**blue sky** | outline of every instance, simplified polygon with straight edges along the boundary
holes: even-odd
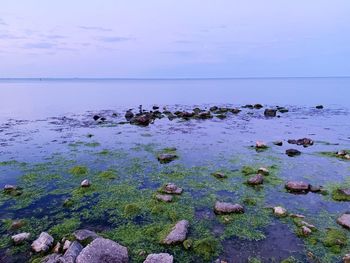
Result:
[[[350,76],[350,0],[295,0],[291,1],[271,0],[248,0],[244,1],[224,0],[213,1],[207,0],[159,0],[135,1],[101,0],[97,1],[75,0],[48,1],[44,0],[27,0],[23,1],[1,0],[0,7],[0,77],[124,77],[131,78],[244,77],[329,76]]]

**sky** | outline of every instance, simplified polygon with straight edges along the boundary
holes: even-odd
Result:
[[[15,1],[11,0],[0,0],[0,78],[42,77],[121,78],[219,78],[242,77],[307,77],[350,76],[350,0],[295,0],[291,1],[275,0],[216,0],[129,0],[125,1],[113,0],[62,0],[58,1],[36,0]]]

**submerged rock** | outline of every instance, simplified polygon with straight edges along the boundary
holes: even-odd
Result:
[[[263,182],[264,180],[262,175],[260,174],[258,174],[249,179],[247,181],[248,184],[254,186],[263,184]]]
[[[277,113],[277,110],[275,109],[265,109],[264,114],[266,117],[276,117]]]
[[[162,194],[158,194],[157,193],[156,198],[158,201],[168,202],[172,202],[173,198],[173,196],[171,195]]]
[[[287,182],[285,186],[286,189],[291,192],[308,192],[310,188],[310,185],[304,182],[300,181],[289,181],[291,182]]]
[[[45,232],[42,232],[38,238],[33,242],[31,246],[34,251],[38,253],[41,252],[45,252],[49,250],[52,245],[54,240],[52,236]]]
[[[81,229],[76,231],[72,234],[75,236],[76,240],[81,241],[91,240],[95,239],[99,237],[95,232],[85,229]]]
[[[175,226],[171,229],[171,231],[161,243],[169,245],[183,242],[186,238],[188,231],[189,226],[189,222],[186,220],[182,220],[178,222],[177,222]]]
[[[93,241],[81,251],[76,260],[76,263],[128,263],[128,252],[127,248],[111,240],[102,238],[97,238]]]
[[[144,263],[173,263],[173,256],[167,253],[161,253],[159,254],[152,254],[148,255]]]
[[[175,154],[166,153],[162,153],[157,156],[158,161],[161,163],[168,163],[178,158],[179,157]]]
[[[162,187],[161,192],[169,194],[181,194],[183,191],[183,189],[179,187],[172,183],[169,183]]]
[[[292,157],[297,156],[301,154],[301,152],[295,149],[288,149],[287,151],[286,149],[286,154],[290,157]]]
[[[29,239],[30,235],[30,233],[28,233],[24,232],[24,233],[17,234],[12,236],[11,238],[15,245],[17,245],[21,244],[25,241]]]
[[[75,263],[78,256],[81,252],[83,250],[83,246],[78,242],[74,240],[66,251],[64,255],[57,261],[60,263]]]
[[[346,228],[350,229],[350,214],[344,214],[338,218],[337,221],[338,224]]]
[[[244,213],[244,207],[238,204],[229,203],[225,202],[221,202],[217,201],[215,204],[214,208],[214,212],[217,214],[222,214],[239,213]]]

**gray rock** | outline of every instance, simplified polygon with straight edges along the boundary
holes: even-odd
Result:
[[[186,238],[188,231],[189,226],[189,222],[186,220],[182,220],[178,222],[177,222],[175,226],[171,229],[171,231],[167,236],[162,242],[163,244],[172,245],[170,244],[175,244],[183,242]]]
[[[263,184],[263,176],[260,174],[258,174],[252,177],[253,178],[248,179],[247,183],[250,185],[254,186]]]
[[[81,187],[90,187],[91,184],[89,180],[87,179],[83,180],[81,183]]]
[[[265,109],[264,114],[266,117],[276,117],[277,113],[277,110],[275,109]]]
[[[283,142],[281,141],[276,141],[272,143],[277,146],[282,146],[283,144]]]
[[[298,150],[294,149],[288,149],[287,151],[286,149],[286,154],[290,157],[292,157],[300,155],[302,153]]]
[[[260,167],[258,170],[258,174],[265,175],[265,176],[269,175],[269,170],[268,169],[264,167]]]
[[[122,246],[115,242],[111,240],[102,238],[97,238],[93,241],[86,247],[81,251],[76,260],[76,263],[128,263],[128,252],[126,247]]]
[[[181,194],[183,191],[183,189],[179,187],[172,183],[169,183],[167,184],[163,187],[161,191],[164,193],[171,194]]]
[[[54,240],[52,236],[45,232],[42,232],[38,238],[33,242],[31,246],[34,251],[39,253],[40,252],[45,252],[49,250],[52,245]]]
[[[81,229],[74,232],[74,234],[75,238],[79,241],[84,241],[90,239],[92,240],[97,238],[99,237],[95,232],[85,229]]]
[[[288,191],[295,192],[308,192],[310,188],[310,185],[304,182],[292,181],[286,183],[285,187]]]
[[[61,255],[56,253],[52,253],[54,254],[51,254],[47,256],[43,259],[42,258],[41,263],[56,263],[60,262],[58,260],[60,259]]]
[[[30,235],[30,233],[21,233],[19,234],[13,235],[11,238],[15,245],[21,244],[25,241],[29,239]]]
[[[256,141],[256,143],[255,147],[258,149],[263,149],[267,148],[267,147],[266,143],[265,143],[261,141]]]
[[[65,253],[61,258],[59,258],[58,262],[61,263],[75,263],[75,261],[78,256],[83,249],[83,247],[79,242],[75,241],[71,243],[71,244]]]
[[[157,193],[156,198],[158,201],[168,202],[172,202],[173,198],[173,196],[171,195],[162,194],[158,194]]]
[[[350,229],[350,214],[344,214],[338,218],[337,221],[338,224],[346,228]]]
[[[159,254],[152,254],[148,255],[144,263],[173,263],[173,256],[167,253],[161,253]]]
[[[214,212],[217,214],[221,214],[238,213],[244,213],[244,207],[238,204],[234,204],[225,202],[221,202],[217,201],[215,204],[214,208]]]
[[[159,154],[158,157],[157,156],[159,162],[162,163],[168,163],[174,160],[178,157],[176,154],[162,153],[164,154]]]

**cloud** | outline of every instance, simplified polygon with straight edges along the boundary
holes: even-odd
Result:
[[[0,34],[0,39],[15,40],[22,39],[26,39],[26,37],[18,36],[7,33],[5,34]]]
[[[48,39],[64,39],[67,37],[60,35],[44,35],[42,36]]]
[[[5,26],[7,25],[7,22],[6,24],[4,20],[0,18],[0,25]]]
[[[123,37],[110,37],[106,36],[108,37],[98,37],[97,40],[104,42],[121,42],[133,40],[131,38]]]
[[[112,29],[100,27],[98,26],[79,26],[80,29],[94,31],[107,32],[111,32],[112,30]]]
[[[56,47],[56,44],[47,42],[38,42],[36,43],[28,43],[23,46],[23,48],[30,49],[51,49]]]

